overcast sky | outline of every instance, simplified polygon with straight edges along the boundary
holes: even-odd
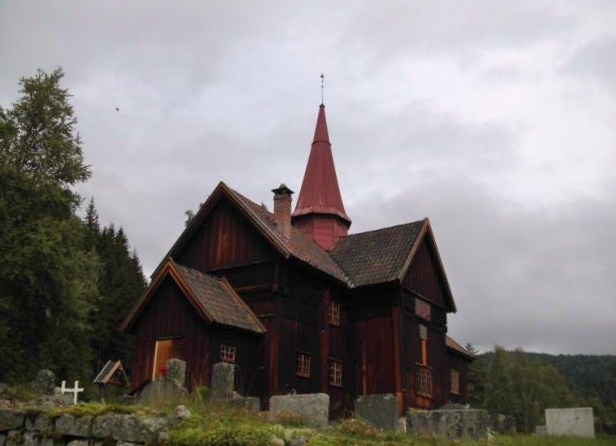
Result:
[[[353,219],[352,233],[430,217],[459,312],[450,316],[450,332],[459,342],[489,349],[494,345],[555,353],[616,353],[616,3],[612,1],[312,1],[58,1],[0,0],[0,103],[7,108],[17,96],[19,77],[62,66],[65,72],[64,86],[70,89],[88,164],[92,166],[93,177],[78,189],[86,197],[94,196],[102,223],[123,226],[148,276],[183,229],[186,209],[196,209],[221,179],[255,201],[271,204],[271,189],[283,182],[298,193],[320,104],[320,73],[325,72],[325,104],[340,186],[348,215]]]

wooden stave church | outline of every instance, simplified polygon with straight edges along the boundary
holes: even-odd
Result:
[[[291,213],[293,192],[283,184],[274,191],[274,213],[268,211],[221,182],[194,216],[152,276],[149,288],[119,329],[135,335],[136,344],[131,387],[136,391],[163,374],[166,359],[176,357],[187,361],[186,385],[189,389],[210,384],[212,364],[221,360],[237,364],[237,389],[241,394],[260,397],[265,408],[270,396],[289,392],[306,393],[324,392],[330,395],[331,415],[339,416],[353,409],[353,400],[360,395],[394,393],[401,414],[407,407],[435,409],[449,402],[465,403],[467,398],[468,364],[475,358],[447,334],[447,314],[457,311],[428,219],[348,236],[351,219],[347,216],[339,189],[323,104],[320,105],[310,154],[295,211]]]

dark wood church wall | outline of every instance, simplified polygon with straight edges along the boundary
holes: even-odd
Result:
[[[226,198],[222,198],[215,206],[206,220],[193,236],[190,243],[182,249],[175,260],[183,265],[205,272],[233,266],[250,264],[276,259],[274,251],[251,225],[246,217],[229,203]]]
[[[131,380],[134,388],[151,379],[153,367],[154,351],[157,339],[175,339],[175,355],[180,359],[187,361],[187,384],[191,387],[195,385],[202,385],[209,382],[209,368],[206,363],[209,357],[209,344],[203,321],[199,317],[192,306],[188,303],[178,287],[170,278],[166,278],[157,291],[135,324],[134,331],[136,335],[136,347]]]
[[[440,307],[445,307],[445,296],[440,277],[440,273],[436,265],[437,260],[435,256],[428,237],[426,237],[415,254],[411,265],[407,274],[403,280],[403,286],[421,295],[430,300]]]
[[[213,364],[222,361],[221,354],[221,346],[225,345],[236,348],[236,358],[235,363],[236,369],[234,390],[244,396],[251,396],[264,397],[266,388],[266,378],[265,369],[261,366],[263,363],[261,346],[264,341],[264,337],[224,327],[214,326],[210,332],[210,341],[211,363]]]
[[[468,368],[469,364],[468,359],[465,359],[450,351],[448,353],[449,367],[459,371],[459,390],[458,394],[449,393],[449,400],[453,403],[466,404],[468,395]],[[449,379],[449,389],[451,383]]]

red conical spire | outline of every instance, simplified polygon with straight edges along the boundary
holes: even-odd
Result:
[[[309,235],[320,245],[327,250],[331,249],[340,237],[346,235],[352,221],[346,214],[338,184],[325,115],[325,106],[321,104],[319,110],[312,146],[299,196],[293,218],[293,224]]]

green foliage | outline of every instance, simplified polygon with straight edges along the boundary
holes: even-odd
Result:
[[[510,353],[496,347],[495,352],[490,352],[480,355],[469,369],[469,391],[472,404],[499,413],[515,415],[519,430],[532,430],[534,420],[543,420],[543,407],[589,406],[593,408],[596,421],[596,430],[600,433],[616,433],[616,356],[568,355],[555,355],[528,353],[519,350]]]
[[[260,417],[254,416],[238,411],[220,409],[205,413],[197,414],[182,422],[170,432],[169,444],[180,446],[265,446],[273,436],[283,437],[282,427],[265,422]]]
[[[67,90],[60,87],[61,68],[49,74],[39,70],[35,76],[21,79],[21,96],[10,109],[0,108],[0,253],[0,381],[16,383],[32,380],[39,369],[48,368],[64,379],[86,381],[93,376],[93,360],[99,357],[98,350],[93,354],[91,345],[108,345],[113,332],[111,328],[144,289],[145,283],[136,254],[129,252],[128,243],[122,231],[105,228],[101,231],[92,214],[88,226],[75,214],[81,198],[70,188],[90,176],[89,168],[84,164],[81,144]],[[116,337],[116,344],[109,349],[116,353],[124,339]],[[100,239],[109,238],[107,252],[102,249]],[[108,272],[111,264],[121,272]],[[125,299],[120,303],[119,294],[123,292]],[[97,341],[102,332],[105,339]]]
[[[60,88],[60,81],[65,74],[58,68],[49,74],[39,70],[32,78],[21,78],[21,96],[10,110],[0,109],[0,166],[12,166],[33,179],[46,178],[64,188],[86,180],[90,174],[88,167],[84,165],[80,138],[75,129],[76,119],[73,115],[73,110],[68,100],[70,96],[68,90]]]

